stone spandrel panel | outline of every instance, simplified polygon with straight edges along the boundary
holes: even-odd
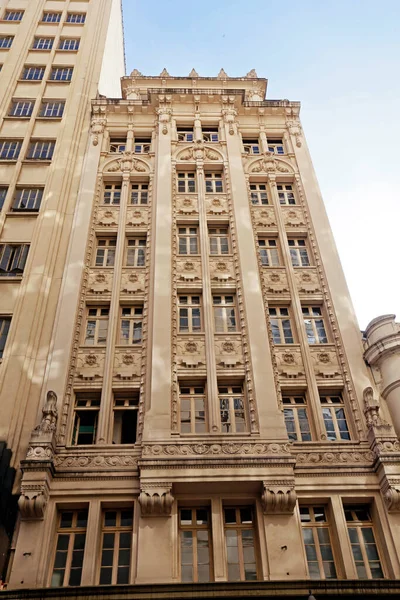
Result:
[[[252,211],[254,223],[257,229],[276,229],[277,225],[277,222],[274,210],[272,207],[264,206],[252,206]]]
[[[136,268],[123,268],[121,276],[121,294],[129,296],[143,296],[145,292],[145,269]]]
[[[310,346],[311,356],[314,370],[317,380],[338,380],[341,384],[342,378],[341,371],[335,346],[333,345],[324,344],[323,346]]]
[[[207,215],[210,215],[214,217],[219,217],[217,216],[225,217],[229,217],[229,210],[228,201],[225,195],[221,195],[215,196],[207,195],[205,201],[206,205],[206,209]]]
[[[201,261],[200,257],[196,256],[189,256],[182,256],[177,257],[176,263],[177,281],[184,283],[194,283],[198,284],[202,278]]]
[[[263,267],[262,270],[263,288],[267,295],[276,298],[290,295],[290,291],[288,283],[287,276],[285,268],[275,268]]]
[[[211,256],[209,260],[210,270],[210,274],[211,282],[215,284],[228,283],[236,281],[233,260],[233,258],[228,256],[220,256],[215,258]]]
[[[126,224],[127,228],[142,229],[147,229],[149,218],[149,212],[147,207],[141,207],[136,206],[134,207],[129,207],[127,211]]]
[[[119,208],[111,207],[102,207],[98,209],[95,219],[95,226],[99,227],[104,228],[116,229],[118,227],[119,217],[120,212]]]
[[[138,347],[133,348],[129,346],[123,347],[117,347],[115,351],[114,359],[113,378],[117,381],[131,382],[140,380],[141,368],[141,362],[142,348],[140,344]]]
[[[217,370],[226,369],[236,369],[243,370],[245,365],[241,335],[239,334],[233,334],[228,336],[216,334],[215,337],[215,347]]]
[[[197,217],[199,212],[198,207],[198,200],[196,195],[177,195],[176,200],[176,211],[179,216],[190,217]]]
[[[295,268],[295,279],[297,288],[300,296],[322,296],[322,292],[320,283],[318,275],[316,268],[309,267],[305,268]]]
[[[94,382],[98,382],[103,378],[105,357],[105,347],[93,347],[91,348],[83,348],[79,350],[77,361],[77,366],[75,372],[75,380],[81,383],[85,382],[89,384]]]
[[[304,213],[301,207],[288,206],[282,205],[281,207],[283,219],[286,228],[291,229],[299,229],[306,230],[306,222],[305,218]]]
[[[179,370],[198,370],[206,368],[205,347],[205,340],[204,335],[192,336],[184,336],[180,335],[177,340],[177,363]]]
[[[301,354],[300,347],[296,345],[292,345],[280,346],[275,346],[275,353],[278,371],[281,380],[300,381],[305,381],[305,371]]]
[[[113,277],[114,273],[113,269],[96,269],[94,268],[89,271],[87,294],[88,296],[105,297],[110,296],[112,288],[113,282]]]

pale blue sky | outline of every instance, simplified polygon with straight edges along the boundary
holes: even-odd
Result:
[[[400,320],[400,275],[396,257],[400,234],[400,196],[399,189],[400,159],[400,0],[284,0],[250,0],[246,2],[219,0],[204,0],[198,3],[179,0],[123,0],[127,72],[137,67],[144,75],[158,75],[165,66],[172,75],[187,75],[193,67],[203,76],[216,76],[222,66],[230,76],[243,76],[252,68],[269,80],[267,97],[300,100],[302,104],[301,117],[360,325],[363,329],[371,319],[381,314],[395,312]]]

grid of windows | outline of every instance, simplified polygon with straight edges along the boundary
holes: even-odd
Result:
[[[12,45],[12,44],[14,37],[12,36],[0,36],[0,49],[9,49]]]
[[[113,421],[113,433],[112,444],[133,444],[136,442],[137,434],[138,410],[139,402],[139,393],[121,394],[114,394]]]
[[[180,433],[192,433],[190,434],[204,433],[207,431],[206,424],[205,401],[205,391],[204,386],[188,386],[180,385]]]
[[[18,22],[22,20],[24,13],[24,11],[19,11],[9,10],[11,11],[6,11],[4,17],[2,18],[6,21],[18,21]]]
[[[132,544],[133,518],[133,510],[131,509],[107,510],[103,512],[102,535],[102,545],[101,562],[99,580],[99,585],[128,584],[130,579],[130,571]]]
[[[31,142],[28,147],[27,155],[27,159],[32,160],[40,160],[49,161],[52,159],[55,147],[55,141],[47,140],[43,140],[41,141]]]
[[[121,307],[121,312],[120,345],[130,345],[141,344],[142,340],[143,307],[136,306],[138,307]]]
[[[189,333],[198,332],[202,330],[201,315],[201,299],[200,295],[180,295],[178,299],[179,309],[179,332]]]
[[[250,193],[251,203],[254,205],[266,205],[270,203],[268,201],[267,188],[266,184],[262,183],[250,183]]]
[[[245,154],[257,155],[260,154],[260,150],[259,141],[258,139],[243,139],[243,150]]]
[[[0,244],[0,277],[16,277],[22,275],[25,267],[30,245],[26,244]]]
[[[178,233],[179,255],[198,255],[198,227],[193,227],[185,226],[178,228]]]
[[[258,579],[255,545],[254,515],[252,507],[246,507],[236,508],[226,507],[224,510],[224,523],[226,546],[228,573],[228,581],[249,581]]]
[[[284,307],[269,307],[270,322],[272,330],[273,340],[275,344],[293,344],[294,340],[290,320],[289,309]]]
[[[61,20],[61,13],[57,12],[44,12],[42,18],[42,22],[45,23],[59,23]]]
[[[43,188],[17,188],[15,195],[14,200],[12,207],[12,211],[30,211],[35,212],[39,211],[43,195]]]
[[[80,393],[76,395],[74,413],[74,421],[72,439],[72,445],[95,445],[99,411],[101,400],[101,395],[99,391],[98,393]]]
[[[8,188],[4,186],[1,186],[0,189],[0,211],[2,208],[7,194]]]
[[[24,80],[36,81],[40,81],[43,79],[45,71],[45,67],[27,66],[23,69],[22,78]]]
[[[306,402],[306,397],[302,394],[297,395],[283,395],[282,400],[284,407],[284,418],[289,440],[294,442],[299,441],[311,441],[312,439],[307,413]]]
[[[2,140],[0,143],[0,160],[17,160],[19,156],[22,144],[22,141],[18,140]]]
[[[0,361],[3,357],[4,351],[11,322],[11,317],[1,316],[0,317]]]
[[[306,243],[305,239],[295,239],[291,238],[293,239],[288,239],[288,243],[292,265],[294,267],[306,267],[310,265]]]
[[[180,556],[181,576],[181,581],[184,583],[198,582],[205,583],[213,580],[212,561],[211,550],[212,546],[211,539],[211,522],[209,508],[181,508],[179,512]]]
[[[33,49],[38,50],[51,50],[53,46],[54,38],[35,37],[33,43]]]
[[[262,265],[269,267],[275,267],[280,265],[279,257],[278,246],[277,240],[268,238],[259,238],[258,242],[261,261]]]
[[[69,51],[76,51],[79,49],[80,43],[80,39],[74,38],[64,38],[60,40],[59,47],[60,50]]]
[[[206,193],[223,193],[223,181],[221,173],[205,173],[205,189]]]
[[[107,340],[108,327],[109,321],[109,308],[97,307],[99,308],[87,308],[87,317],[85,339],[84,343],[87,345],[105,345]]]
[[[53,67],[50,74],[50,80],[53,81],[63,81],[70,82],[72,78],[73,72],[73,67]]]
[[[296,203],[292,184],[278,184],[277,187],[279,201],[281,205],[295,205]]]
[[[120,205],[121,193],[121,184],[107,184],[104,186],[103,203],[107,205]]]
[[[223,333],[232,332],[237,331],[235,299],[234,295],[213,295],[213,306],[215,329],[216,333]]]
[[[247,431],[245,407],[243,389],[242,385],[232,385],[228,386],[218,386],[221,424],[221,429],[223,433],[243,433]]]
[[[358,577],[361,579],[375,579],[384,577],[383,571],[377,545],[375,539],[371,516],[368,506],[352,506],[344,507],[349,537]]]
[[[112,267],[114,266],[116,246],[116,238],[98,238],[97,241],[95,264],[96,267]]]
[[[131,185],[131,204],[136,205],[148,205],[148,191],[149,185],[146,183],[135,183]]]
[[[59,514],[58,519],[57,537],[56,548],[50,587],[79,586],[81,582],[82,570],[86,538],[86,532],[88,516],[88,510],[78,510],[76,511],[63,511]]]
[[[319,344],[328,343],[323,316],[322,318],[322,311],[321,307],[313,306],[309,306],[307,307],[302,307],[303,318],[305,326],[307,338],[309,344]]]
[[[130,238],[127,242],[127,251],[126,266],[131,267],[145,267],[146,238]]]
[[[81,24],[85,23],[86,18],[86,14],[84,13],[69,13],[67,16],[66,22],[68,23]]]
[[[229,232],[228,227],[220,227],[218,228],[209,228],[209,233],[210,255],[224,255],[230,253]]]
[[[329,523],[325,507],[317,506],[300,506],[300,514],[303,538],[306,552],[308,569],[309,575],[311,579],[335,579],[337,576],[330,535],[329,527]]]
[[[344,407],[344,403],[341,394],[331,395],[320,395],[320,399],[322,410],[322,414],[325,426],[327,438],[329,441],[350,440],[350,432],[347,423]]]
[[[196,188],[195,173],[191,172],[190,173],[186,172],[182,172],[177,174],[178,182],[178,193],[196,193]]]
[[[40,111],[40,117],[49,118],[62,118],[64,112],[65,102],[61,101],[46,101],[42,103]]]
[[[11,104],[8,116],[17,117],[31,117],[34,105],[34,101],[24,100],[14,100]]]

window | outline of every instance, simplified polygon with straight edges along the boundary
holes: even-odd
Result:
[[[79,586],[81,582],[83,560],[86,540],[86,531],[88,516],[88,510],[77,510],[75,511],[63,511],[59,513],[58,518],[57,539],[55,557],[51,582],[50,587]]]
[[[139,393],[123,394],[114,394],[113,425],[113,433],[112,444],[136,444],[138,415],[139,397]]]
[[[59,23],[61,20],[61,13],[55,12],[44,12],[42,18],[42,22],[45,23]]]
[[[203,141],[209,143],[217,143],[219,140],[219,131],[218,127],[212,127],[204,126],[202,132],[203,137]]]
[[[136,205],[140,204],[143,205],[148,205],[148,191],[149,185],[146,183],[135,183],[137,184],[132,184],[131,189],[131,204]]]
[[[127,255],[126,266],[131,267],[145,267],[146,238],[130,238],[127,242]]]
[[[307,250],[306,243],[305,239],[289,239],[288,242],[291,260],[293,267],[305,267],[310,266],[310,263]]]
[[[46,140],[42,141],[30,142],[27,153],[27,159],[34,160],[39,160],[50,161],[53,156],[55,145],[55,141]]]
[[[1,186],[0,189],[0,211],[2,208],[7,194],[8,188],[6,187]]]
[[[228,572],[228,581],[248,581],[257,580],[257,565],[255,548],[254,512],[252,507],[246,507],[236,508],[226,507],[224,510],[224,523]]]
[[[151,138],[136,138],[134,144],[134,153],[139,154],[145,153],[149,153],[151,150]]]
[[[277,187],[279,201],[281,205],[295,205],[296,203],[292,184],[278,184]]]
[[[201,331],[201,299],[200,295],[186,295],[182,296],[179,296],[178,300],[179,306],[179,332],[192,333]]]
[[[14,200],[12,207],[12,211],[16,212],[19,211],[28,211],[37,212],[39,211],[43,195],[43,188],[17,188],[15,195]]]
[[[23,71],[22,76],[22,80],[40,81],[42,80],[45,72],[45,67],[26,66]]]
[[[85,341],[83,342],[87,345],[105,345],[107,340],[109,317],[109,309],[100,307],[96,308],[87,308],[87,319]]]
[[[107,184],[104,186],[103,203],[107,205],[120,205],[121,191],[121,184]]]
[[[345,506],[344,508],[350,542],[358,577],[361,579],[371,579],[384,578],[384,575],[374,534],[369,508],[361,505],[362,506]]]
[[[328,343],[324,322],[322,315],[322,311],[321,307],[311,306],[307,307],[302,307],[303,318],[306,330],[307,340],[309,344],[319,344]]]
[[[205,409],[205,391],[204,386],[186,386],[180,385],[180,433],[192,433],[190,434],[204,433],[207,431]]]
[[[181,172],[183,173],[178,173],[178,193],[195,193],[196,190],[195,173]]]
[[[114,266],[116,246],[116,238],[105,238],[99,239],[98,237],[97,242],[96,252],[95,267],[112,267]]]
[[[62,118],[65,106],[65,102],[55,101],[44,101],[41,106],[40,117],[49,118]]]
[[[179,255],[194,255],[198,254],[198,227],[178,227]]]
[[[244,138],[243,141],[243,150],[245,154],[256,155],[260,154],[260,150],[259,141],[258,139],[248,139]]]
[[[34,40],[33,45],[33,49],[40,50],[51,50],[53,45],[53,38],[49,38],[36,37]]]
[[[80,43],[80,39],[72,38],[65,38],[60,40],[59,46],[59,50],[70,51],[77,51],[79,48]]]
[[[223,193],[223,181],[221,173],[205,173],[205,179],[206,193]]]
[[[243,389],[242,385],[231,386],[218,386],[220,410],[221,427],[222,433],[242,433],[247,431],[245,410]]]
[[[0,316],[0,361],[3,357],[4,351],[10,326],[11,322],[11,317],[8,317]]]
[[[85,23],[86,15],[85,13],[69,13],[67,16],[66,22],[68,23],[81,24]]]
[[[299,441],[311,441],[312,439],[307,413],[306,402],[306,397],[303,394],[299,395],[283,395],[282,400],[284,407],[284,418],[289,440],[294,442]]]
[[[22,141],[18,140],[2,140],[0,143],[0,160],[16,160],[18,159],[22,144]]]
[[[189,142],[193,142],[194,138],[193,129],[188,126],[189,127],[177,127],[178,139],[178,141]]]
[[[0,36],[0,49],[9,49],[12,45],[12,44],[14,37],[12,36]]]
[[[100,391],[95,393],[78,393],[75,399],[74,420],[72,440],[72,445],[91,445],[95,444],[98,418],[101,400],[101,395]]]
[[[350,434],[346,419],[343,399],[341,394],[335,395],[320,395],[321,408],[326,431],[327,439],[331,441],[350,440]]]
[[[110,145],[109,152],[112,153],[121,153],[125,151],[126,149],[126,138],[111,138],[110,141]]]
[[[209,231],[210,255],[220,255],[229,254],[230,250],[229,237],[229,231],[228,227],[222,227],[218,228],[210,228]]]
[[[34,101],[20,100],[14,100],[11,105],[8,116],[17,117],[30,117],[33,111]]]
[[[133,530],[133,511],[131,507],[130,509],[108,510],[104,511],[103,515],[102,536],[102,547],[99,585],[128,584],[130,579],[131,550]]]
[[[300,516],[302,527],[302,534],[307,557],[308,571],[310,579],[336,579],[337,575],[335,565],[330,536],[329,525],[326,508],[314,506],[310,507],[304,506],[300,506]]]
[[[22,275],[24,270],[29,250],[29,244],[0,244],[0,277],[17,277]]]
[[[11,10],[5,12],[4,19],[6,21],[21,21],[24,14],[24,11],[15,11]]]
[[[53,67],[50,74],[50,80],[53,81],[65,81],[70,82],[72,78],[73,72],[73,67]]]
[[[269,309],[270,321],[272,330],[273,340],[274,344],[293,344],[294,340],[292,332],[290,320],[289,309],[285,307],[270,307]]]
[[[250,193],[251,203],[254,205],[264,205],[269,204],[268,199],[267,192],[267,188],[266,184],[262,183],[259,184],[253,183],[250,186]]]
[[[260,255],[262,266],[273,267],[279,266],[280,262],[279,260],[278,245],[277,240],[267,238],[259,238],[258,241]]]
[[[212,546],[211,539],[211,523],[210,512],[208,508],[187,508],[179,509],[180,558],[181,572],[181,583],[187,583],[208,582],[213,580],[212,560],[211,551]]]
[[[236,317],[235,300],[234,295],[220,295],[216,296],[213,296],[213,309],[214,313],[215,331],[218,333],[225,332],[232,332],[236,331]]]
[[[268,148],[269,152],[271,152],[275,154],[281,155],[285,153],[282,139],[268,139]]]
[[[142,331],[143,311],[143,307],[136,306],[138,307],[121,307],[121,319],[120,342],[121,345],[133,345],[142,343]]]

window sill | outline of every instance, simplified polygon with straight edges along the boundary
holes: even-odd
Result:
[[[22,275],[8,276],[6,276],[0,275],[0,281],[1,283],[18,282],[22,281]]]
[[[26,217],[28,216],[37,217],[39,213],[39,210],[31,211],[23,211],[13,210],[15,211],[10,211],[6,212],[6,216],[9,217],[15,217],[22,216]]]
[[[195,335],[193,336],[203,335],[206,333],[203,331],[190,332],[186,331],[178,331],[178,335],[190,336]]]
[[[34,48],[30,48],[29,51],[45,53],[46,52],[50,53],[52,50],[52,48],[46,49]]]
[[[239,335],[242,333],[238,330],[234,331],[228,332],[215,332],[213,333],[217,336],[234,335]],[[218,306],[220,306],[219,304]]]
[[[17,83],[26,83],[26,82],[39,84],[43,81],[43,77],[42,79],[17,79]]]
[[[57,48],[56,51],[56,52],[61,53],[66,53],[70,54],[73,53],[77,53],[79,50],[79,48],[75,50],[71,49],[72,50],[66,49]]]
[[[80,349],[87,350],[96,349],[98,350],[105,349],[107,344],[97,345],[96,344],[88,345],[82,344],[80,347]],[[106,306],[106,304],[103,305]]]
[[[138,343],[136,344],[125,344],[127,345],[116,344],[115,347],[116,350],[131,350],[137,348],[141,349],[142,347],[142,343]]]
[[[50,122],[57,121],[61,121],[63,117],[47,117],[39,116],[34,120],[39,121],[52,121]]]
[[[0,159],[0,163],[7,164],[13,164],[17,163],[18,159],[18,158],[9,159],[1,158]]]
[[[71,80],[58,80],[48,79],[47,82],[48,83],[64,84],[68,84],[71,83]]]
[[[25,159],[21,162],[24,164],[42,164],[49,165],[52,163],[52,159]]]
[[[28,116],[24,115],[24,116],[11,115],[7,115],[3,117],[3,120],[22,120],[26,121],[30,120],[30,119],[32,115]]]

